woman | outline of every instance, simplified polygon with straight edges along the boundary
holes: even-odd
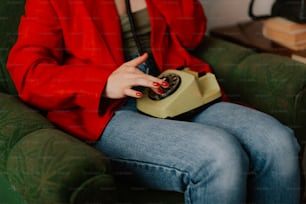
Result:
[[[299,147],[292,131],[268,115],[242,106],[224,102],[216,103],[195,115],[190,122],[155,118],[141,114],[135,109],[135,100],[142,97],[142,92],[137,87],[148,87],[160,95],[170,84],[154,76],[167,69],[173,69],[186,66],[197,72],[209,72],[210,68],[207,64],[189,54],[187,50],[194,48],[203,40],[206,24],[206,20],[202,6],[197,0],[131,0],[131,10],[144,54],[139,52],[131,32],[131,22],[126,15],[128,6],[124,0],[95,0],[89,1],[55,0],[47,1],[27,0],[25,14],[21,20],[18,39],[9,56],[8,68],[22,100],[48,112],[48,118],[63,129],[89,142],[94,142],[93,146],[111,158],[115,167],[121,170],[130,172],[143,184],[154,189],[184,192],[186,203],[245,203],[247,196],[255,203],[299,203],[299,174],[298,157]]]

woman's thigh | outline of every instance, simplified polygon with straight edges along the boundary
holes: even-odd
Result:
[[[225,179],[230,186],[229,180],[233,180],[233,185],[244,186],[248,167],[248,158],[236,138],[219,128],[203,124],[163,119],[152,118],[130,110],[121,110],[116,113],[106,128],[100,140],[95,147],[111,158],[115,163],[120,165],[120,169],[131,170],[129,173],[136,175],[145,185],[153,188],[183,192],[191,182],[196,183],[206,178],[211,181],[215,180],[218,185],[224,183]],[[127,174],[127,172],[121,172],[118,174]],[[231,172],[227,167],[231,166]],[[215,186],[211,182],[211,187]],[[233,179],[237,178],[238,182]]]
[[[238,140],[248,152],[248,153],[253,154],[259,157],[270,150],[275,151],[279,154],[289,154],[293,152],[295,156],[299,150],[299,146],[292,130],[271,116],[251,108],[231,103],[221,102],[211,106],[199,114],[192,120],[194,122],[219,128],[235,136]],[[278,155],[281,157],[286,155]]]
[[[299,188],[299,152],[300,148],[292,130],[274,118],[262,112],[236,104],[221,102],[211,106],[194,118],[194,122],[223,129],[224,130],[237,138],[237,139],[249,156],[251,170],[254,176],[253,182],[254,191],[258,192],[263,191],[267,191],[267,194],[273,195],[273,189],[277,191],[275,197],[284,196],[284,199],[290,197],[289,194],[294,191],[298,192]],[[294,195],[298,195],[298,193],[294,193]]]

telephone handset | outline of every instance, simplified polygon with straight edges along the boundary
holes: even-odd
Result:
[[[141,112],[159,118],[174,118],[187,113],[191,111],[199,108],[203,106],[216,100],[221,97],[221,91],[218,83],[216,79],[214,74],[208,73],[202,76],[198,76],[198,73],[192,71],[187,68],[183,70],[167,70],[160,74],[158,77],[165,80],[169,83],[169,87],[164,89],[164,93],[160,95],[154,92],[148,88],[144,90],[142,98],[137,99],[137,109]]]

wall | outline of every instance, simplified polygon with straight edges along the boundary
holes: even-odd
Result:
[[[248,15],[248,9],[250,0],[200,0],[204,6],[205,12],[208,19],[208,30],[215,27],[246,21],[250,19]],[[274,1],[275,0],[255,0],[253,12],[257,15],[265,14],[264,15],[270,14],[271,7]]]

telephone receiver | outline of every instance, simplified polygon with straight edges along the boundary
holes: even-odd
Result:
[[[174,118],[200,108],[216,100],[221,97],[221,90],[219,85],[214,74],[210,73],[206,73],[202,75],[190,70],[189,68],[185,68],[182,70],[178,70],[170,69],[163,72],[158,77],[168,82],[170,87],[164,88],[164,94],[157,94],[147,87],[143,92],[143,97],[138,99],[137,100],[137,109],[141,112],[159,118]]]
[[[277,17],[282,17],[295,22],[300,23],[306,23],[306,9],[305,2],[306,0],[275,0],[275,1],[272,6],[271,11],[271,15],[254,15],[253,10],[255,0],[251,0],[249,5],[249,9],[248,13],[250,17],[254,20],[258,20],[279,16]]]

